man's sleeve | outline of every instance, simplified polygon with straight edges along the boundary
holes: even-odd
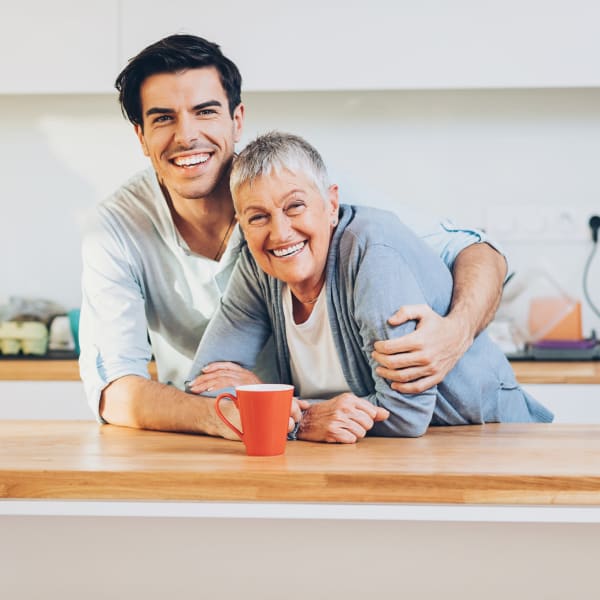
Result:
[[[145,312],[145,303],[139,279],[132,264],[132,259],[109,220],[98,216],[88,227],[83,239],[82,250],[82,300],[79,336],[81,352],[79,361],[80,373],[89,405],[98,420],[102,421],[98,411],[101,391],[111,382],[125,375],[136,375],[149,379],[148,366],[151,356]]]
[[[486,233],[479,229],[458,225],[449,219],[445,219],[441,221],[433,219],[418,211],[403,209],[395,211],[398,216],[407,226],[427,243],[442,259],[451,270],[455,260],[459,253],[470,245],[480,243],[487,243],[506,258],[505,254],[499,244],[489,238]]]

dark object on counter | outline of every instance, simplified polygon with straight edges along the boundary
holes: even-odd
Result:
[[[75,351],[55,350],[50,350],[42,355],[34,355],[30,354],[28,355],[20,353],[14,354],[4,354],[0,353],[0,362],[6,360],[32,361],[47,360],[77,360],[78,356]]]
[[[577,361],[600,360],[600,345],[594,335],[591,339],[577,340],[541,340],[526,347],[525,351],[507,355],[510,360],[535,360],[558,361]]]

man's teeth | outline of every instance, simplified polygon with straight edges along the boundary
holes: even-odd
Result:
[[[179,157],[174,159],[174,163],[178,166],[191,166],[203,163],[209,159],[210,155],[208,154],[204,154],[200,155],[196,155],[183,157]]]
[[[301,242],[295,245],[282,249],[274,249],[273,254],[278,257],[288,256],[297,252],[301,250],[304,246],[306,242]]]

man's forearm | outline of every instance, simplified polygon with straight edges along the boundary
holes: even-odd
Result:
[[[213,408],[214,399],[185,393],[176,388],[132,375],[123,377],[111,383],[103,392],[100,407],[100,415],[111,424],[136,428],[176,432],[197,433],[223,437],[226,433]]]
[[[471,340],[487,326],[493,318],[501,299],[503,283],[506,275],[507,267],[505,258],[498,252],[486,243],[470,245],[458,254],[453,267],[453,294],[449,317],[462,320]]]

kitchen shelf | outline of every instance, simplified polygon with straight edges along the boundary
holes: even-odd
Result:
[[[574,362],[515,361],[511,363],[519,382],[523,384],[600,384],[600,361]],[[47,360],[38,358],[29,360],[23,358],[15,359],[1,358],[0,363],[0,380],[29,381],[76,381],[80,379],[78,365],[76,360]],[[150,365],[150,373],[153,378],[157,377],[155,364],[153,361]]]

